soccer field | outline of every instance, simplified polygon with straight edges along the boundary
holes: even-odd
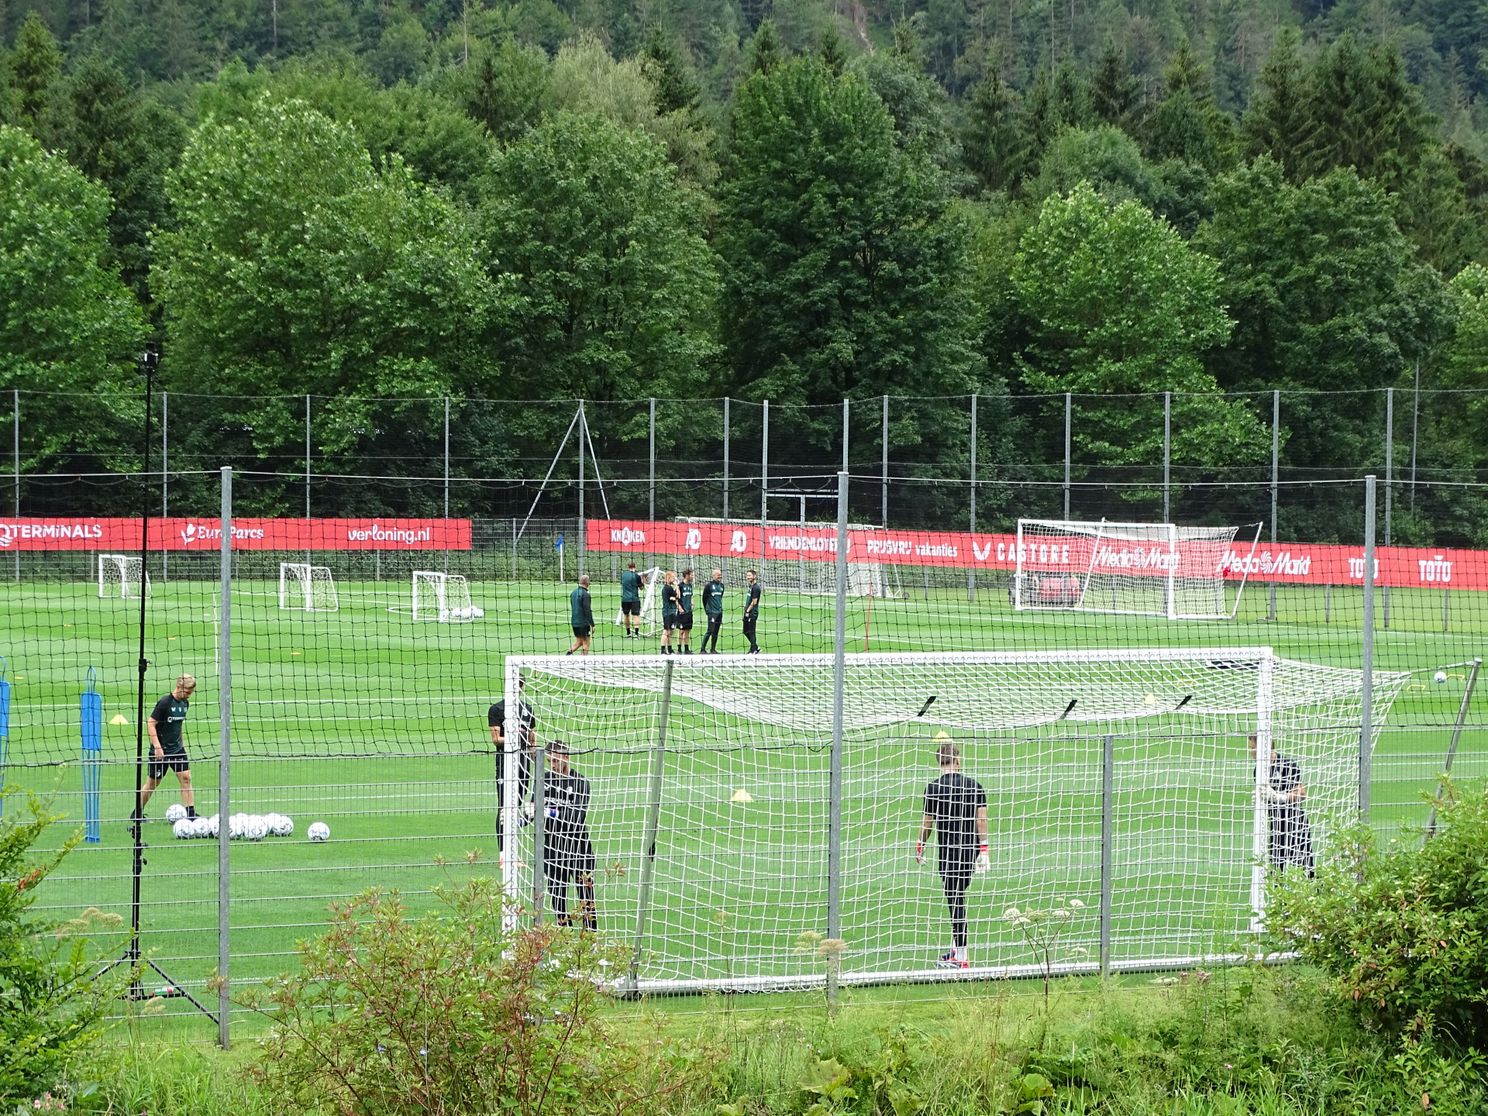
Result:
[[[293,815],[295,836],[233,843],[230,882],[232,977],[251,982],[291,966],[294,943],[322,926],[327,903],[373,886],[397,888],[417,907],[437,882],[496,871],[496,785],[485,709],[500,696],[506,655],[560,654],[569,644],[566,584],[472,581],[471,597],[486,615],[468,624],[413,622],[406,582],[341,583],[338,613],[280,612],[275,583],[235,580],[230,621],[232,812]],[[1100,866],[1101,734],[1089,728],[961,731],[945,706],[915,722],[853,732],[845,758],[842,830],[844,972],[927,973],[950,936],[937,874],[912,858],[924,784],[935,775],[932,736],[946,730],[964,750],[965,769],[988,789],[993,869],[969,893],[973,964],[1008,968],[1031,960],[1002,911],[1079,899],[1088,906],[1063,943],[1066,959],[1095,956]],[[680,695],[670,716],[645,955],[670,958],[652,976],[727,983],[747,973],[794,979],[822,971],[810,935],[825,932],[829,753],[816,709],[796,732]],[[45,885],[40,904],[58,918],[92,907],[129,917],[139,604],[99,597],[91,582],[26,580],[0,583],[0,649],[13,690],[6,786],[38,790],[73,824],[82,816],[78,707],[91,667],[104,701],[102,840],[84,844]],[[1159,719],[1113,746],[1120,774],[1111,917],[1117,957],[1175,957],[1231,947],[1250,921],[1252,784],[1243,717],[1192,730]],[[1357,670],[1361,648],[1359,590],[1279,589],[1273,621],[1264,585],[1249,588],[1236,621],[1183,622],[1066,612],[1013,612],[1003,591],[925,587],[898,599],[850,602],[848,648],[875,652],[1022,651],[1270,646],[1289,659]],[[1374,647],[1380,671],[1414,671],[1385,718],[1371,783],[1376,826],[1419,823],[1452,732],[1470,660],[1488,643],[1488,611],[1471,596],[1395,590]],[[639,912],[658,700],[653,690],[582,693],[556,685],[531,692],[541,735],[561,731],[593,786],[600,929],[634,942]],[[141,921],[144,947],[177,981],[199,993],[218,964],[217,843],[173,840],[162,816],[178,792],[170,775],[151,804]],[[185,670],[201,680],[185,730],[201,813],[217,812],[221,617],[216,583],[157,579],[147,605],[148,706]],[[822,653],[831,649],[831,599],[768,593],[759,627],[766,656],[707,664],[722,679],[784,653]],[[634,659],[637,678],[656,669],[655,640],[625,640],[611,623],[618,592],[595,584],[596,655]],[[1455,767],[1465,777],[1488,774],[1488,705],[1476,695]],[[312,820],[330,824],[330,843],[303,839]],[[1016,688],[979,695],[990,706],[1021,700]],[[1059,678],[1042,677],[1039,697],[1063,700]],[[725,626],[724,651],[743,650],[735,619]],[[905,706],[919,706],[921,680],[906,678]],[[523,896],[530,894],[530,869],[515,869]]]

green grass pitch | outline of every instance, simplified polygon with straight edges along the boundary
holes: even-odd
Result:
[[[327,903],[375,886],[398,888],[418,907],[436,882],[496,870],[495,791],[485,709],[500,693],[506,654],[559,654],[569,645],[564,584],[472,582],[472,597],[486,616],[465,624],[414,623],[405,610],[407,583],[342,583],[337,614],[280,612],[273,583],[237,581],[230,620],[234,812],[292,814],[295,836],[232,844],[231,894],[233,978],[254,981],[292,965],[293,944],[322,925]],[[726,979],[744,970],[796,975],[819,965],[802,933],[824,930],[826,802],[817,792],[829,757],[819,746],[761,752],[727,762],[695,745],[748,733],[745,726],[684,704],[675,710],[648,933],[690,960],[687,975]],[[45,886],[40,903],[59,919],[91,906],[128,917],[132,881],[128,811],[133,796],[138,602],[98,598],[91,582],[25,580],[0,582],[0,647],[14,691],[6,786],[40,791],[69,822],[52,830],[58,839],[81,817],[77,706],[91,666],[105,702],[102,840],[80,846]],[[1129,616],[1013,611],[998,589],[912,589],[904,599],[851,602],[849,648],[900,651],[1270,645],[1291,658],[1357,668],[1360,648],[1360,591],[1282,588],[1270,621],[1266,586],[1250,586],[1236,621],[1173,622]],[[1099,755],[1053,740],[1038,761],[968,742],[966,767],[992,794],[994,870],[971,889],[973,959],[992,964],[1029,961],[1002,908],[1095,896]],[[849,768],[843,834],[843,913],[850,970],[855,949],[879,971],[925,968],[949,937],[937,878],[910,858],[923,784],[933,776],[928,725],[922,736],[858,741],[873,761]],[[1421,820],[1461,699],[1466,668],[1451,667],[1447,684],[1432,684],[1431,671],[1481,655],[1488,638],[1488,603],[1461,592],[1445,603],[1440,593],[1394,591],[1374,652],[1381,669],[1419,671],[1390,712],[1373,772],[1374,822],[1385,827]],[[651,710],[649,699],[617,702],[575,763],[594,782],[601,927],[630,939],[636,926]],[[200,991],[217,965],[217,844],[172,839],[162,817],[178,791],[170,775],[151,805],[142,912],[143,948],[185,986]],[[1154,820],[1146,847],[1123,844],[1113,914],[1116,934],[1160,945],[1169,923],[1209,924],[1222,946],[1246,903],[1249,872],[1233,863],[1205,864],[1203,847],[1171,847],[1175,835]],[[185,670],[202,680],[186,730],[201,813],[216,812],[220,615],[214,583],[158,579],[147,605],[148,706]],[[766,653],[830,649],[830,600],[769,593],[759,630]],[[1192,788],[1179,801],[1195,815],[1190,830],[1232,839],[1247,823],[1243,756],[1234,757],[1240,781]],[[1157,749],[1129,759],[1169,773],[1160,783],[1131,782],[1122,806],[1132,818],[1160,814],[1186,759]],[[624,640],[613,624],[615,587],[596,583],[597,654],[641,657],[654,651],[654,640]],[[1459,751],[1458,772],[1485,774],[1484,697],[1477,696]],[[1020,805],[1037,798],[1042,831],[1019,828]],[[1094,946],[1093,917],[1068,939],[1070,950]],[[311,820],[331,825],[329,844],[304,840]],[[735,618],[725,625],[724,651],[744,649]],[[751,804],[730,802],[745,772]]]

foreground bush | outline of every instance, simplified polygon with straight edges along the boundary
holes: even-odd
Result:
[[[1283,943],[1331,975],[1346,1000],[1358,1005],[1368,1022],[1412,1037],[1439,1031],[1459,1044],[1488,1045],[1488,785],[1455,787],[1448,784],[1439,803],[1439,829],[1424,845],[1422,835],[1402,836],[1381,849],[1371,833],[1362,829],[1351,836],[1341,857],[1323,868],[1314,882],[1291,880],[1277,888],[1268,909],[1268,921]]]
[[[599,985],[617,973],[626,958],[593,935],[550,926],[514,932],[503,927],[504,898],[493,881],[477,878],[458,888],[435,889],[443,909],[412,918],[396,893],[373,890],[333,910],[330,931],[300,948],[300,970],[274,981],[258,1006],[274,1023],[250,1072],[266,1091],[301,1110],[323,1110],[360,1116],[510,1113],[522,1115],[683,1111],[708,1082],[709,1062],[702,1045],[669,1043],[650,1029],[607,1024],[601,1011],[611,998]]]
[[[85,933],[96,924],[119,921],[91,910],[75,922],[57,923],[30,914],[40,885],[77,843],[81,834],[74,834],[56,852],[38,855],[34,846],[55,819],[33,798],[22,815],[9,810],[0,822],[0,1104],[32,1101],[59,1087],[69,1066],[100,1032],[104,1017],[129,972],[122,968],[106,979],[96,981],[86,948]]]

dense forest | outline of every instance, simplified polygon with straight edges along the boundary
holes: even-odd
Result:
[[[983,463],[1055,459],[1055,448],[1028,444],[1048,392],[1112,397],[1083,409],[1075,436],[1081,458],[1115,468],[1156,461],[1162,432],[1118,397],[1173,391],[1174,454],[1194,476],[1224,476],[1270,460],[1270,390],[1351,393],[1290,405],[1279,438],[1294,476],[1378,466],[1384,387],[1422,387],[1439,402],[1420,415],[1421,477],[1460,482],[1488,474],[1488,396],[1443,394],[1488,387],[1488,27],[1481,1],[1081,0],[519,0],[0,0],[0,389],[58,393],[27,412],[23,472],[77,471],[129,462],[134,357],[151,337],[164,346],[163,389],[220,395],[191,435],[198,452],[285,463],[303,451],[303,396],[317,397],[316,451],[352,461],[394,436],[372,399],[737,398],[824,409],[798,426],[801,458],[833,459],[837,400],[894,395],[922,400],[896,412],[894,438],[924,462],[957,461],[946,397],[991,397]],[[556,444],[551,417],[493,417],[474,406],[457,412],[470,475],[500,475],[528,446]],[[1454,493],[1420,501],[1400,536],[1488,543],[1485,503]],[[639,418],[600,432],[613,445],[642,437]],[[684,423],[665,434],[687,456]]]

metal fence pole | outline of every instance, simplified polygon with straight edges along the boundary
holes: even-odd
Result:
[[[842,401],[842,458],[841,471],[845,473],[850,472],[850,400],[845,397]]]
[[[1103,739],[1102,756],[1102,784],[1100,867],[1099,936],[1099,964],[1102,977],[1109,977],[1111,960],[1112,906],[1113,894],[1114,752],[1114,737],[1108,733]]]
[[[764,538],[763,529],[768,517],[769,419],[769,400],[762,401],[762,429],[760,519],[761,523],[761,557],[763,557]]]
[[[1363,600],[1363,622],[1361,664],[1361,711],[1358,800],[1360,821],[1368,824],[1370,809],[1373,736],[1372,685],[1374,647],[1376,541],[1375,536],[1376,501],[1376,476],[1368,475],[1365,479]]]
[[[654,523],[656,516],[656,397],[650,397],[648,401],[649,405],[648,420],[648,520]]]
[[[1066,392],[1065,397],[1064,430],[1064,470],[1063,493],[1063,517],[1068,520],[1071,514],[1071,455],[1072,433],[1072,393]]]
[[[723,497],[722,516],[726,521],[729,517],[731,429],[731,398],[726,396],[723,400]]]
[[[447,394],[444,398],[444,422],[443,433],[444,455],[443,500],[443,518],[448,519],[450,514],[451,449],[450,432],[451,405],[450,398]],[[447,549],[443,554],[444,570],[448,574],[450,554]]]
[[[230,986],[231,948],[230,885],[231,869],[230,834],[227,820],[231,814],[232,647],[231,634],[232,572],[232,467],[221,467],[220,618],[218,637],[218,702],[219,708],[218,815],[221,820],[218,836],[218,993],[217,1016],[220,1046],[226,1050],[230,1044]]]
[[[882,398],[881,438],[881,513],[880,522],[883,527],[888,527],[889,483],[889,397],[885,394]]]
[[[1279,469],[1280,390],[1273,390],[1272,408],[1271,473],[1270,508],[1270,539],[1274,552],[1278,537]],[[1277,616],[1276,605],[1277,583],[1273,579],[1268,586],[1268,620],[1275,621]]]
[[[1171,391],[1164,391],[1163,476],[1163,523],[1172,523],[1171,514],[1170,486],[1171,468],[1171,409],[1172,395]]]
[[[1413,513],[1415,508],[1415,487],[1417,471],[1418,431],[1419,422],[1420,384],[1420,361],[1417,357],[1414,368],[1414,384],[1412,408],[1412,432],[1410,478],[1410,495],[1409,506]]]
[[[1386,392],[1385,453],[1385,479],[1383,495],[1384,508],[1383,517],[1384,545],[1389,546],[1392,542],[1392,502],[1393,468],[1394,412],[1394,387],[1389,387]],[[1382,616],[1384,629],[1390,629],[1390,588],[1386,586],[1381,590]]]
[[[580,434],[577,440],[578,450],[578,525],[577,534],[582,537],[585,533],[585,437],[586,421],[584,413],[584,402],[581,398],[578,403],[579,415],[578,429]],[[585,571],[586,546],[578,545],[577,576],[583,577]]]
[[[169,445],[168,392],[162,391],[161,395],[162,409],[161,427],[162,431],[162,478],[161,482],[162,492],[162,520],[169,516],[168,486],[169,468]],[[168,573],[169,555],[167,551],[161,551],[161,582],[168,582],[169,572]]]
[[[833,942],[826,955],[826,978],[829,1001],[835,1003],[837,995],[837,972],[840,956],[835,944],[841,937],[840,899],[842,872],[841,830],[842,826],[842,786],[845,702],[845,647],[846,637],[848,521],[848,473],[844,469],[837,476],[838,492],[835,566],[836,584],[833,676],[833,713],[829,781],[828,879],[827,939]]]
[[[21,469],[20,446],[20,398],[19,389],[14,389],[13,394],[13,459],[14,515],[19,519],[21,512]],[[20,581],[20,553],[18,549],[14,554],[14,579]]]
[[[307,393],[305,397],[305,490],[304,495],[305,517],[308,521],[311,517],[311,450],[312,432],[311,395]],[[308,565],[312,560],[311,551],[307,548],[304,554],[304,560]]]
[[[978,431],[977,427],[978,395],[973,393],[970,400],[969,478],[969,531],[974,535],[977,529],[977,451]],[[975,567],[968,563],[967,570],[967,592],[969,601],[974,601],[976,594]]]

